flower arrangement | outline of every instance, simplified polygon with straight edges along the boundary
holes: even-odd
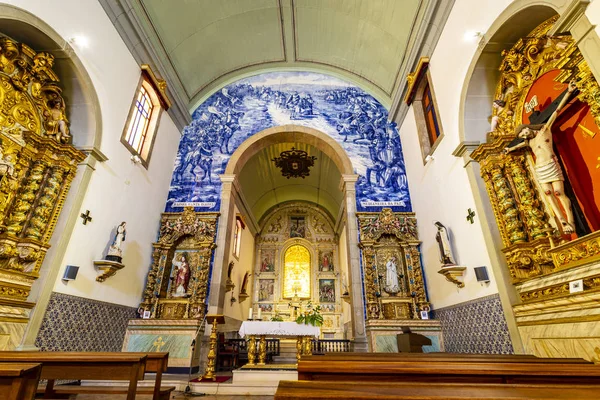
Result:
[[[283,318],[282,317],[279,313],[280,312],[276,312],[271,318],[270,320],[273,322],[283,322]]]
[[[297,317],[296,323],[301,324],[303,323],[307,325],[322,326],[323,322],[323,317],[320,312],[322,307],[318,304],[315,308],[311,302],[307,304],[306,310]]]

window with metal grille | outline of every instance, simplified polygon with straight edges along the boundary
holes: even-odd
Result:
[[[125,146],[147,168],[151,152],[155,134],[158,127],[158,122],[162,107],[155,89],[150,82],[144,78],[141,81],[130,111],[127,124],[122,136],[121,141]]]

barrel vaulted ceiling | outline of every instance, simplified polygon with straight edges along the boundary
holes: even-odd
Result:
[[[304,69],[334,74],[351,81],[364,88],[385,104],[389,105],[400,82],[405,79],[400,73],[409,45],[414,42],[413,29],[421,17],[424,0],[180,0],[176,1],[158,0],[130,0],[131,7],[148,38],[161,64],[170,70],[180,95],[191,110],[214,91],[226,84],[246,76],[273,69]]]
[[[343,199],[343,195],[340,188],[341,174],[335,163],[329,157],[313,146],[303,143],[281,143],[269,146],[259,151],[246,162],[241,170],[238,178],[244,198],[244,202],[248,207],[253,219],[258,222],[263,218],[268,211],[279,204],[291,201],[306,201],[317,205],[330,214],[333,221],[338,217]],[[293,147],[298,150],[306,151],[309,156],[315,156],[314,166],[310,168],[310,174],[304,178],[297,177],[287,178],[282,175],[281,169],[275,166],[273,158],[280,156],[281,152],[291,149]]]

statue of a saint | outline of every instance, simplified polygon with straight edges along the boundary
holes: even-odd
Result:
[[[436,240],[438,243],[440,255],[440,261],[444,267],[445,266],[456,265],[455,259],[453,257],[449,239],[449,235],[447,230],[445,226],[436,220],[435,225],[437,227],[438,231],[436,235]]]
[[[117,249],[121,250],[121,246],[123,241],[125,241],[126,233],[126,222],[124,221],[117,227],[115,237],[112,246],[116,248]]]
[[[559,113],[569,99],[571,94],[576,90],[576,85],[574,81],[571,81],[568,86],[567,94],[563,98],[549,119],[545,124],[529,125],[523,124],[518,126],[515,130],[515,134],[524,141],[516,145],[505,148],[506,153],[525,147],[529,147],[535,156],[535,178],[542,188],[546,197],[549,202],[554,213],[562,225],[562,229],[565,234],[570,234],[574,232],[575,224],[570,200],[564,193],[564,178],[563,173],[553,149],[553,141],[551,128]],[[561,209],[561,205],[564,212]]]
[[[122,251],[121,247],[123,242],[125,241],[126,231],[126,223],[124,220],[116,229],[115,236],[108,250],[106,258],[107,260],[119,262],[119,264],[122,260]]]
[[[391,294],[395,294],[400,291],[397,270],[397,261],[395,256],[391,256],[386,264],[386,283],[384,289],[387,293]]]
[[[46,114],[47,119],[46,122],[47,133],[52,136],[55,136],[57,142],[62,143],[68,142],[69,134],[69,129],[67,123],[68,121],[64,112],[64,103],[61,98],[52,100],[49,102],[50,110]]]
[[[186,297],[189,283],[190,274],[190,270],[187,258],[187,253],[182,253],[178,258],[174,259],[172,263],[177,267],[174,278],[175,280],[175,289],[172,297]]]

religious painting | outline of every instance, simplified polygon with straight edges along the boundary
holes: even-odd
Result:
[[[259,279],[259,288],[258,301],[274,301],[274,279]]]
[[[284,260],[283,297],[290,299],[295,297],[302,298],[310,298],[311,274],[311,256],[309,251],[305,246],[299,245],[292,245],[285,251]]]
[[[598,157],[600,153],[600,131],[591,112],[589,104],[578,99],[579,91],[569,92],[569,82],[557,82],[563,71],[555,69],[543,74],[531,85],[524,102],[522,113],[522,124],[543,124],[557,107],[557,102],[565,96],[570,96],[551,127],[552,141],[548,141],[551,147],[548,151],[555,152],[556,174],[555,181],[564,181],[564,195],[555,197],[553,189],[547,197],[565,233],[575,230],[579,236],[595,231],[600,230],[600,174],[597,173],[599,164]],[[551,177],[545,178],[543,167],[535,163],[535,175],[543,181],[551,181]]]
[[[331,312],[331,313],[335,312],[335,304],[322,304],[321,307],[321,311],[325,313]]]
[[[261,253],[261,257],[260,270],[261,273],[266,272],[274,272],[275,270],[275,266],[274,262],[275,258],[275,249],[263,249]]]
[[[301,216],[303,217],[290,217],[290,238],[296,238],[294,237],[305,238],[306,236],[306,224],[305,217]]]
[[[335,303],[335,283],[334,279],[319,279],[319,303]]]
[[[261,311],[262,312],[272,312],[273,310],[273,304],[259,304],[259,308]]]
[[[169,285],[169,292],[171,297],[177,297],[181,298],[188,297],[189,295],[188,291],[190,283],[190,279],[192,272],[197,265],[199,265],[199,252],[194,250],[176,250],[171,261],[172,266],[171,273],[171,279]]]
[[[333,252],[329,250],[325,250],[327,251],[319,251],[319,271],[322,272],[333,272],[334,268],[333,259]]]

